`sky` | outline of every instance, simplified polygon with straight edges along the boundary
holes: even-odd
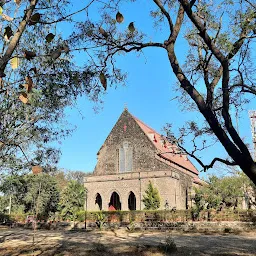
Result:
[[[187,121],[192,119],[201,124],[203,119],[198,113],[188,112],[183,112],[181,107],[176,99],[172,99],[178,94],[175,90],[177,80],[173,74],[165,52],[160,49],[147,49],[138,58],[137,54],[130,54],[119,57],[117,64],[129,75],[124,86],[116,85],[116,87],[108,88],[102,99],[104,102],[96,113],[94,109],[95,104],[89,101],[86,97],[82,97],[78,100],[76,108],[66,110],[67,120],[76,128],[72,135],[59,143],[62,153],[59,164],[59,168],[88,172],[92,172],[97,162],[97,153],[121,114],[125,106],[128,108],[129,112],[160,133],[163,133],[163,128],[166,123],[172,123],[175,131]],[[165,38],[166,32],[164,29],[160,31],[152,28],[152,20],[149,16],[149,7],[146,0],[142,0],[138,3],[125,5],[120,11],[125,16],[125,22],[120,26],[127,27],[130,21],[135,21],[135,27],[148,33],[149,37],[161,41]],[[256,109],[256,105],[250,104],[242,116],[238,124],[241,136],[249,143],[251,142],[250,124],[247,109]],[[216,145],[200,155],[202,159],[207,165],[214,156],[223,156],[225,153],[222,146]],[[185,61],[185,55],[188,46],[184,43],[179,43],[176,47],[178,56],[182,63]],[[79,55],[76,59],[77,64],[84,62],[85,56]],[[79,2],[75,0],[74,9],[79,9]],[[199,170],[201,169],[196,162],[192,161]],[[203,177],[207,174],[203,173],[199,175]]]

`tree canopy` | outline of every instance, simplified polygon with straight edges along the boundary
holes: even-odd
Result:
[[[2,51],[0,58],[1,100],[0,112],[2,119],[0,145],[1,150],[0,154],[1,168],[8,168],[15,165],[18,170],[22,166],[58,161],[56,151],[50,147],[50,142],[68,134],[69,130],[61,128],[64,121],[64,108],[73,104],[79,94],[87,94],[90,99],[97,100],[101,93],[109,87],[125,81],[126,74],[122,72],[116,60],[120,56],[131,52],[140,53],[147,48],[160,49],[166,53],[171,71],[175,74],[178,82],[176,86],[182,93],[180,100],[189,110],[193,109],[201,113],[203,122],[199,124],[193,120],[181,127],[179,135],[174,136],[167,125],[167,139],[178,145],[181,151],[191,156],[206,170],[214,166],[216,162],[239,166],[248,177],[256,184],[256,165],[246,144],[234,125],[234,121],[250,101],[254,99],[256,92],[254,54],[252,50],[255,45],[255,3],[250,0],[233,1],[159,0],[146,1],[150,9],[150,14],[157,28],[155,35],[161,33],[161,40],[150,37],[146,31],[141,31],[134,20],[126,21],[126,17],[122,14],[122,9],[127,2],[136,9],[137,0],[88,1],[78,10],[73,13],[68,12],[71,2],[54,0],[44,1],[34,0],[24,1],[1,1],[2,37],[0,44]],[[210,144],[217,141],[224,147],[228,157],[214,157],[207,165],[200,157],[200,152],[208,148]],[[84,66],[77,67],[73,62],[72,53],[79,50],[85,57]],[[73,25],[71,34],[58,34],[58,25],[62,22]],[[176,46],[181,43],[187,46],[188,51],[183,51],[187,58],[183,63],[178,56]],[[192,137],[193,149],[187,150],[183,143],[186,136]],[[74,21],[74,15],[81,12],[87,14]],[[128,25],[125,28],[119,24],[124,22]],[[32,152],[29,157],[23,155],[27,152]]]
[[[78,10],[70,12],[72,2],[53,0],[46,1],[32,0],[8,1],[0,1],[0,18],[1,22],[0,31],[1,38],[0,43],[0,113],[1,117],[0,128],[0,161],[1,171],[12,170],[23,170],[30,169],[34,165],[41,165],[48,171],[58,162],[59,150],[51,144],[69,135],[73,128],[67,124],[64,111],[66,107],[75,105],[76,98],[81,95],[86,95],[92,100],[97,100],[99,93],[90,81],[94,75],[87,64],[77,66],[73,60],[76,49],[70,49],[68,42],[64,40],[64,34],[58,25],[75,22],[74,15],[89,8],[87,3]]]
[[[0,182],[0,212],[6,212],[7,208],[11,206],[10,213],[13,215],[19,214],[24,215],[36,215],[40,218],[48,219],[49,218],[53,219],[61,216],[65,219],[76,219],[83,211],[86,190],[81,182],[82,173],[77,171],[74,172],[70,171],[63,172],[63,170],[49,174],[44,173],[20,175],[14,174],[7,174]]]
[[[195,203],[195,210],[200,211],[204,209],[213,209],[220,210],[228,208],[231,209],[242,208],[244,202],[247,209],[251,209],[255,204],[255,199],[256,193],[255,186],[242,172],[237,172],[227,176],[222,177],[218,177],[214,175],[209,177],[208,184],[201,187],[195,189],[195,195],[194,199]]]

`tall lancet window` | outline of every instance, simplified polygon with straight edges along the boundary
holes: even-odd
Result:
[[[122,147],[119,148],[119,171],[120,173],[127,172],[132,172],[133,160],[133,149],[130,145],[129,147],[129,143],[125,141],[122,146]]]

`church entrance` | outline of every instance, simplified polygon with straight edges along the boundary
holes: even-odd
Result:
[[[95,203],[96,204],[98,205],[99,210],[102,210],[102,199],[100,194],[98,193],[97,192]]]
[[[109,209],[110,211],[115,210],[121,210],[121,204],[119,195],[115,192],[113,192],[110,199],[109,205]]]
[[[136,199],[135,194],[131,191],[129,195],[128,202],[128,206],[129,210],[136,210]]]

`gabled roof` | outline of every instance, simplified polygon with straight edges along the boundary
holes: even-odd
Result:
[[[133,115],[134,120],[135,120],[142,130],[149,138],[150,139],[157,150],[160,157],[161,158],[177,165],[184,168],[193,173],[198,175],[198,171],[195,167],[190,161],[187,156],[183,154],[179,154],[178,148],[177,146],[172,144],[165,139],[158,133],[153,129],[134,116]]]

